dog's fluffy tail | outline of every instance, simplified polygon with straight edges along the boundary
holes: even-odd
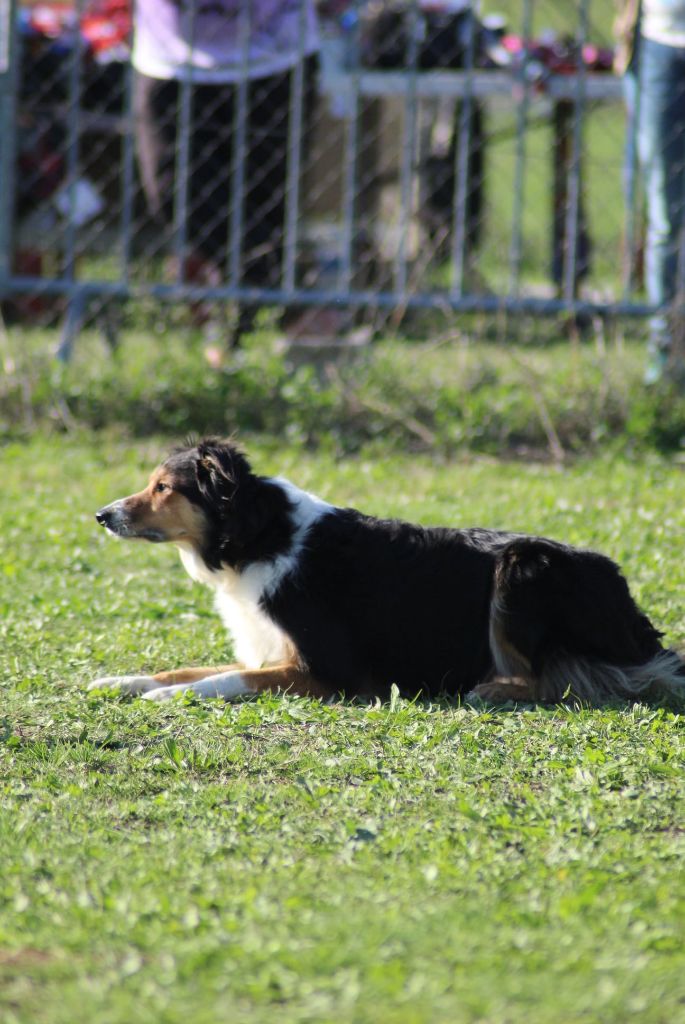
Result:
[[[632,666],[618,666],[580,657],[559,657],[547,663],[542,673],[540,690],[546,699],[572,699],[584,704],[601,704],[614,699],[638,701],[645,700],[657,702],[663,701],[676,708],[685,708],[685,662],[676,651],[669,649],[660,652],[643,664]]]

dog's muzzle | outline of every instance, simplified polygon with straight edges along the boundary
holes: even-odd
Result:
[[[109,532],[120,537],[133,536],[135,531],[131,530],[131,525],[121,502],[115,502],[98,510],[95,514],[96,521]]]
[[[155,542],[162,542],[167,539],[163,531],[153,527],[142,527],[134,522],[126,510],[125,503],[122,501],[113,503],[98,510],[95,514],[96,521],[107,530],[118,537],[149,540]]]
[[[95,517],[98,524],[109,529],[112,519],[112,509],[109,507],[105,507],[95,512]]]

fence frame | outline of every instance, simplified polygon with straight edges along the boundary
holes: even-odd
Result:
[[[480,70],[474,66],[471,41],[464,71],[418,71],[415,42],[409,46],[409,68],[401,71],[365,71],[357,66],[323,76],[327,90],[349,97],[352,113],[345,126],[342,160],[343,170],[341,256],[335,287],[313,288],[299,286],[295,272],[300,202],[299,136],[301,132],[304,88],[302,62],[294,69],[288,149],[288,194],[283,272],[280,287],[248,288],[239,281],[240,202],[231,215],[226,280],[220,287],[189,284],[181,275],[171,284],[134,281],[129,271],[132,223],[130,191],[134,178],[130,67],[125,78],[121,177],[124,196],[120,218],[121,236],[120,272],[118,281],[77,278],[75,271],[73,228],[67,228],[67,256],[63,273],[48,278],[17,273],[12,269],[13,210],[18,102],[17,87],[20,51],[17,28],[18,0],[0,0],[0,209],[0,298],[33,294],[61,296],[67,299],[67,311],[58,355],[68,358],[91,299],[101,299],[104,303],[146,297],[169,303],[211,301],[269,305],[332,306],[356,310],[429,309],[454,312],[643,317],[655,311],[647,302],[633,301],[627,280],[619,299],[603,301],[579,298],[576,286],[576,245],[567,243],[578,233],[583,122],[589,101],[620,101],[623,83],[611,75],[587,73],[582,64],[576,76],[548,75],[544,92],[553,102],[565,98],[573,103],[572,157],[569,176],[563,280],[557,297],[541,298],[523,293],[520,278],[522,189],[526,174],[525,130],[531,96],[526,53],[517,76],[507,71]],[[468,136],[472,101],[511,94],[517,81],[520,95],[513,101],[518,129],[514,183],[517,190],[508,259],[509,282],[504,295],[469,293],[464,287]],[[401,229],[390,289],[355,288],[353,263],[355,188],[361,99],[402,98],[405,112],[400,171]],[[456,153],[450,285],[439,291],[412,291],[408,288],[407,221],[415,164],[417,102],[424,97],[460,100],[459,142]],[[72,187],[78,168],[81,52],[78,45],[70,59],[67,163]],[[230,179],[240,195],[245,182],[240,153],[244,152],[245,81],[237,87],[235,143]],[[175,229],[176,247],[183,245],[186,183],[181,179]],[[589,0],[580,0],[576,44],[580,49],[586,40]],[[177,162],[187,179],[188,148],[181,145]],[[524,30],[530,31],[532,0],[524,0]],[[187,120],[189,114],[186,88],[179,116]],[[634,211],[628,209],[626,224],[632,238]]]

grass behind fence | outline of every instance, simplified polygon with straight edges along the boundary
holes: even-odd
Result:
[[[408,325],[406,329],[433,336],[427,344],[400,338],[314,360],[277,352],[273,333],[266,330],[249,338],[241,351],[228,355],[221,370],[210,369],[202,356],[202,340],[175,322],[168,311],[139,306],[127,314],[136,325],[123,329],[120,349],[112,356],[97,331],[84,332],[77,341],[72,361],[64,367],[51,359],[54,333],[13,328],[1,338],[0,437],[25,436],[45,427],[69,431],[107,429],[137,437],[160,431],[176,438],[190,432],[256,431],[305,445],[348,453],[376,446],[383,450],[429,450],[444,454],[468,451],[492,454],[539,455],[559,461],[582,452],[619,447],[681,452],[685,435],[685,397],[677,379],[651,391],[642,384],[645,355],[644,341],[626,339],[620,326],[598,321],[584,340],[570,331],[564,341],[549,335],[554,326],[539,320],[481,321],[476,317],[458,318],[448,330],[440,318]],[[468,333],[481,330],[485,339],[474,343]]]

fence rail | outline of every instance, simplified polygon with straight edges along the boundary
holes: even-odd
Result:
[[[626,126],[621,83],[612,73],[606,49],[608,26],[591,26],[590,0],[573,5],[574,22],[548,7],[557,35],[534,35],[539,14],[531,0],[516,5],[522,21],[503,27],[469,12],[428,12],[415,4],[329,3],[319,10],[320,45],[313,46],[310,1],[293,0],[298,32],[287,67],[262,75],[253,53],[261,0],[225,0],[240,57],[225,81],[205,74],[191,25],[187,61],[170,81],[144,75],[130,64],[126,0],[101,0],[96,9],[81,0],[71,12],[54,8],[54,22],[46,26],[35,9],[0,0],[0,293],[9,316],[64,323],[61,354],[66,356],[90,308],[141,296],[187,304],[193,323],[209,321],[229,304],[235,307],[228,331],[233,342],[252,325],[258,306],[285,307],[284,329],[317,332],[316,309],[337,312],[329,330],[342,333],[371,310],[435,309],[453,312],[644,315],[650,311],[636,284],[635,259],[639,206],[634,176],[626,173]],[[120,34],[109,50],[97,35],[97,16],[103,36]],[[191,22],[204,15],[199,1],[186,9]]]

